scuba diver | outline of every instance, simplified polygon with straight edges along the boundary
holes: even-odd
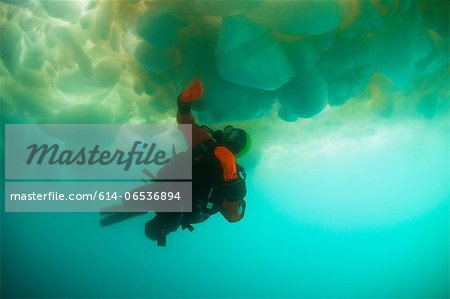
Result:
[[[251,143],[250,137],[244,130],[228,125],[222,130],[213,130],[205,126],[200,126],[196,124],[191,112],[192,103],[201,98],[203,91],[203,87],[200,81],[195,79],[192,84],[181,93],[177,99],[178,110],[177,115],[177,123],[182,124],[192,124],[192,212],[156,212],[156,216],[145,224],[145,233],[148,238],[157,242],[157,246],[166,246],[166,238],[168,234],[176,231],[180,228],[187,229],[192,232],[195,228],[191,225],[203,222],[212,215],[220,212],[228,222],[238,222],[245,216],[246,203],[244,199],[246,195],[245,170],[236,163],[236,156],[241,156],[249,150]],[[119,213],[113,215],[105,212],[106,217],[101,220],[101,225],[106,226],[139,215],[145,214],[145,212]]]

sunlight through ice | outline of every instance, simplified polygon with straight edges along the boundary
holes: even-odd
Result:
[[[287,137],[287,143],[266,148],[262,160],[267,163],[261,163],[255,170],[255,184],[277,209],[302,222],[310,222],[316,225],[337,229],[357,229],[383,225],[388,225],[420,216],[438,204],[448,199],[449,194],[448,183],[449,179],[448,144],[445,127],[436,121],[432,124],[422,121],[403,122],[359,125],[361,124],[350,124],[340,129],[330,127],[317,136],[310,137],[290,143]],[[295,135],[298,129],[292,128],[292,132],[279,133]]]

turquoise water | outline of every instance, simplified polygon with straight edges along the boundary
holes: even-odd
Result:
[[[100,227],[98,213],[5,213],[2,191],[1,236],[1,298],[80,298],[212,298],[449,298],[450,173],[449,126],[449,5],[447,1],[156,1],[4,1],[0,2],[0,78],[2,126],[9,123],[146,123],[175,124],[176,95],[196,77],[204,83],[205,95],[193,107],[197,122],[219,128],[228,123],[245,128],[253,138],[253,151],[237,161],[247,169],[247,210],[243,221],[231,224],[217,214],[191,232],[181,230],[169,236],[167,248],[161,248],[145,237],[144,224],[153,216],[149,214],[106,228]],[[5,179],[4,164],[1,164],[1,180]],[[4,143],[2,137],[2,159],[4,163]]]
[[[344,297],[361,298],[369,296],[384,298],[409,298],[421,296],[429,298],[445,298],[448,294],[448,198],[423,215],[396,225],[352,231],[334,231],[312,224],[299,223],[274,209],[271,200],[250,186],[249,206],[245,221],[232,226],[218,217],[198,226],[193,233],[182,231],[170,236],[167,248],[159,248],[144,238],[143,229],[146,216],[106,229],[101,229],[98,224],[98,216],[93,214],[3,214],[2,236],[2,292],[13,296],[38,297],[190,297],[194,298],[227,297]]]

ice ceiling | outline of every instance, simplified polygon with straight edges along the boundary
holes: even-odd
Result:
[[[448,36],[448,1],[184,1],[44,1],[2,0],[0,4],[1,84],[3,108],[1,117],[13,122],[93,123],[162,122],[171,120],[175,107],[174,98],[195,76],[204,82],[206,93],[203,101],[196,106],[198,119],[208,123],[252,120],[276,114],[281,120],[290,122],[317,115],[327,106],[342,106],[349,102],[365,102],[375,114],[389,118],[394,112],[420,113],[428,119],[448,109]]]

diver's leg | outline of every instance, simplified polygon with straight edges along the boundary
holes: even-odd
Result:
[[[101,227],[104,227],[112,225],[125,221],[134,217],[146,214],[148,212],[102,212],[99,214],[103,217],[100,219],[100,223]]]
[[[179,227],[181,223],[181,218],[182,214],[174,212],[172,213],[166,212],[168,213],[159,213],[151,220],[146,223],[145,228],[145,233],[148,238],[152,240],[157,241],[159,246],[165,246],[165,237],[172,232],[175,232]]]

